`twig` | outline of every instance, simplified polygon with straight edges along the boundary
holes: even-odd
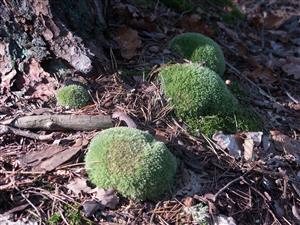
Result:
[[[30,175],[41,174],[45,174],[45,172],[41,172],[27,171],[10,171],[0,170],[0,174],[11,174],[15,175],[15,174]]]
[[[42,221],[41,217],[42,219],[41,214],[40,212],[35,205],[22,193],[21,194],[21,195],[33,208],[36,212],[39,217],[40,221],[40,225]]]
[[[213,197],[213,200],[215,203],[216,199],[220,193],[221,193],[231,185],[236,182],[243,179],[244,177],[244,175],[241,176],[233,180],[228,183],[216,193]]]
[[[215,149],[208,137],[202,133],[201,134],[202,136],[210,146],[211,148],[211,149],[217,157],[219,160],[220,158]]]
[[[284,90],[286,94],[294,103],[299,104],[300,101],[299,101],[295,98],[285,89]]]
[[[45,135],[40,135],[32,132],[26,131],[25,131],[11,127],[7,125],[0,125],[0,135],[9,133],[29,138],[36,140],[44,141],[53,140],[53,134]]]

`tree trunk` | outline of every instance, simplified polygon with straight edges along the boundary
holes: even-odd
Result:
[[[107,0],[4,0],[0,0],[0,78],[2,90],[2,94],[5,92],[2,87],[7,87],[6,82],[11,82],[12,78],[19,73],[27,73],[26,69],[31,61],[37,62],[45,72],[59,72],[70,71],[74,72],[89,73],[94,67],[94,65],[104,65],[107,60],[103,52],[103,47],[107,44],[102,33],[106,29],[105,16],[105,11]]]

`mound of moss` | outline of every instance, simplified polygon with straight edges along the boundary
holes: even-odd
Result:
[[[119,127],[105,130],[99,133],[91,142],[85,159],[86,169],[90,179],[96,186],[103,188],[114,188],[124,196],[134,199],[145,200],[143,199],[155,200],[162,196],[172,185],[176,171],[177,165],[176,159],[162,142],[158,142],[149,134],[140,130],[126,127]]]
[[[252,110],[244,107],[240,106],[238,110],[230,115],[217,115],[207,116],[196,118],[190,118],[185,122],[190,126],[190,130],[194,133],[201,132],[210,137],[218,131],[222,131],[225,133],[235,133],[243,131],[260,131],[263,127],[263,123],[259,116]]]
[[[204,65],[217,73],[222,76],[225,70],[225,64],[224,55],[222,50],[218,44],[208,37],[198,33],[185,33],[175,37],[170,41],[169,45],[170,49],[176,52],[182,56],[194,62],[203,63]]]
[[[79,85],[70,85],[63,87],[57,91],[57,100],[58,104],[63,106],[67,108],[80,108],[85,106],[89,103],[90,99],[90,96],[87,90],[83,87]]]
[[[199,116],[216,115],[229,115],[236,111],[238,103],[235,97],[233,96],[220,76],[210,69],[197,64],[176,64],[162,68],[160,72],[160,80],[166,97],[171,99],[172,106],[173,106],[177,115],[178,116],[184,119],[189,118],[198,118]]]
[[[170,8],[180,12],[190,10],[192,9],[193,5],[191,1],[192,0],[161,0],[162,3],[166,6]]]

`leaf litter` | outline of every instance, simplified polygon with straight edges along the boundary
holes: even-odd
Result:
[[[16,207],[28,204],[24,209],[12,214],[17,222],[29,217],[40,220],[31,213],[44,214],[43,223],[47,221],[54,212],[61,211],[66,204],[79,209],[88,217],[99,223],[109,222],[124,224],[194,224],[195,222],[185,210],[184,202],[189,195],[189,208],[201,204],[208,207],[208,213],[212,224],[297,224],[299,219],[299,203],[300,189],[298,173],[299,133],[297,126],[297,104],[293,99],[299,99],[297,84],[299,84],[298,61],[299,47],[297,39],[299,37],[296,10],[300,8],[298,1],[290,1],[285,4],[275,1],[266,2],[251,0],[239,2],[240,8],[244,10],[247,18],[236,25],[226,24],[218,15],[219,8],[210,7],[208,11],[192,14],[186,13],[182,16],[160,4],[155,5],[155,10],[146,10],[146,6],[135,5],[130,2],[113,1],[114,10],[110,16],[124,19],[114,21],[117,63],[120,68],[133,73],[137,71],[147,71],[146,79],[123,80],[119,75],[114,74],[102,75],[96,80],[88,78],[95,86],[96,96],[100,101],[89,107],[72,113],[96,115],[100,111],[111,116],[115,112],[123,112],[118,118],[130,126],[135,126],[148,131],[163,140],[177,157],[181,159],[181,168],[171,194],[158,202],[136,202],[125,199],[113,190],[95,190],[88,185],[83,163],[84,155],[88,142],[95,132],[75,132],[82,138],[77,145],[75,139],[69,132],[57,132],[54,137],[58,140],[55,143],[36,141],[13,134],[5,134],[0,137],[0,190],[1,216]],[[263,134],[259,131],[234,134],[219,134],[214,137],[215,142],[190,135],[181,122],[175,119],[154,80],[157,63],[181,60],[166,48],[168,39],[179,33],[198,30],[214,38],[222,47],[228,60],[228,74],[230,80],[238,82],[249,94],[251,101],[241,99],[244,103],[252,105],[264,117],[265,125]],[[28,113],[41,108],[41,106],[59,111],[51,100],[57,87],[57,81],[34,60],[29,60],[25,66],[29,74],[17,74],[8,68],[1,82],[1,91],[5,91],[0,99],[3,106],[9,109],[10,113],[3,113],[5,119],[13,119],[15,115]],[[11,62],[9,58],[2,58],[0,64],[1,68]],[[6,51],[7,45],[1,43],[0,51]],[[135,87],[133,91],[128,92],[128,86]],[[217,26],[218,32],[213,32]]]

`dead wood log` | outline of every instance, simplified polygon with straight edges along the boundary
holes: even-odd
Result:
[[[29,129],[50,130],[66,130],[85,131],[98,130],[113,127],[113,122],[111,116],[95,115],[60,115],[54,114],[56,115],[39,115],[25,116],[17,118],[10,122],[9,126],[12,126],[23,129]]]

